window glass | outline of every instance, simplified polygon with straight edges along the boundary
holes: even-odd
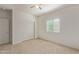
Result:
[[[53,20],[47,20],[47,32],[60,32],[60,19],[55,19]]]

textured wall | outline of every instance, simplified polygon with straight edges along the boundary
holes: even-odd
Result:
[[[18,43],[22,41],[30,39],[34,37],[34,19],[32,15],[28,14],[26,14],[28,13],[21,10],[17,9],[19,8],[14,8],[13,11],[13,22],[12,20],[13,24],[13,44]]]

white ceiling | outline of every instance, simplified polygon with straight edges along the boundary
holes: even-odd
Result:
[[[15,7],[20,9],[21,10],[25,11],[33,15],[37,15],[35,16],[41,15],[48,12],[52,11],[64,5],[60,4],[43,4],[41,5],[42,9],[41,10],[36,8],[29,8],[34,4],[0,4],[0,7],[3,8],[11,9],[15,8]]]

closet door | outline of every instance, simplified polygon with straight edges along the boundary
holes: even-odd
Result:
[[[5,18],[0,18],[0,44],[9,43],[9,19]]]

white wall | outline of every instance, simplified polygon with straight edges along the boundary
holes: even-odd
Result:
[[[13,11],[13,22],[12,20],[13,24],[13,35],[12,33],[13,37],[12,41],[13,39],[13,44],[15,44],[21,42],[25,40],[32,39],[34,36],[34,19],[32,15],[28,14],[26,14],[28,13],[24,11],[19,9],[20,8],[14,8]]]
[[[37,22],[39,28],[38,29],[38,33],[39,31],[38,36],[47,40],[48,40],[58,43],[71,47],[79,49],[79,5],[69,5],[67,8],[67,6],[64,8],[60,8],[59,10],[53,11],[49,13],[38,17]],[[52,19],[52,20],[56,18],[59,18],[60,20],[60,26],[61,30],[60,28],[60,33],[53,33],[55,32],[48,33],[46,30],[46,21]]]

